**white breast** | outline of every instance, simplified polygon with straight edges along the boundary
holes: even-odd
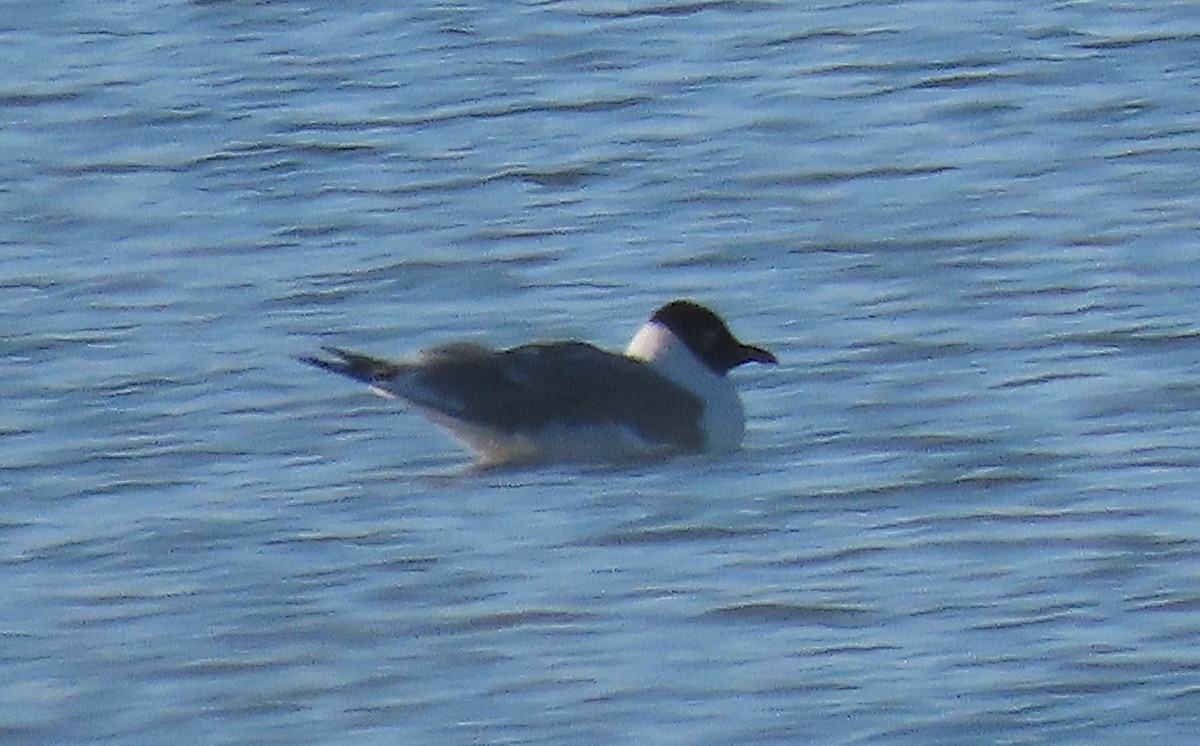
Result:
[[[696,358],[687,347],[664,325],[651,321],[642,326],[626,348],[625,355],[645,360],[665,377],[699,397],[704,404],[703,430],[705,434],[705,450],[712,452],[726,452],[738,449],[744,436],[745,420],[743,406],[731,381],[726,377],[715,373]]]

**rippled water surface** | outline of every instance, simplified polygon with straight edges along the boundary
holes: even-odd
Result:
[[[9,2],[0,23],[0,257],[0,467],[0,735],[5,743],[647,743],[1190,743],[1200,726],[1200,382],[1200,187],[1200,12],[1189,2],[657,2],[78,2]],[[580,337],[618,348],[657,305],[678,295],[699,298],[723,313],[740,336],[775,350],[784,364],[736,371],[750,417],[745,448],[733,456],[609,468],[561,467],[473,474],[457,444],[415,415],[292,359],[333,343],[399,357],[451,338],[506,345],[533,338]]]

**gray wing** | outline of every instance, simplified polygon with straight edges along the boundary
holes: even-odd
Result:
[[[303,359],[308,363],[370,383],[377,388],[453,418],[509,433],[538,429],[556,424],[625,425],[648,441],[689,450],[702,449],[704,439],[702,427],[703,403],[695,396],[666,379],[644,362],[607,352],[586,343],[564,342],[526,345],[496,352],[474,345],[453,345],[428,351],[416,364],[395,364],[342,350],[330,349],[341,360]]]

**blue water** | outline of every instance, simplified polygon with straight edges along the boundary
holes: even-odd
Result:
[[[519,3],[83,2],[5,4],[0,75],[0,443],[0,736],[6,744],[86,743],[939,744],[1190,743],[1200,726],[1200,382],[1200,181],[1200,16],[1194,3],[1030,2],[565,2]],[[614,468],[554,467],[477,475],[454,441],[402,408],[292,360],[331,343],[399,357],[451,338],[502,344],[575,336],[618,348],[657,305],[678,295],[701,299],[725,315],[741,338],[772,348],[784,364],[736,371],[749,416],[745,449],[733,456]]]

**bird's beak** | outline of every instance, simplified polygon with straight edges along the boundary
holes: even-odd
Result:
[[[777,364],[778,361],[774,354],[764,349],[749,345],[742,345],[741,350],[743,356],[742,363],[750,362],[754,362],[766,364]]]

